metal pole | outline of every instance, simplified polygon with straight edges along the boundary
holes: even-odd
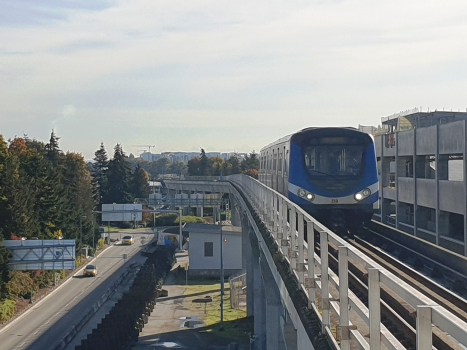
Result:
[[[81,256],[82,240],[82,217],[80,217],[80,242],[79,253]]]
[[[95,217],[93,212],[92,217],[92,229],[93,245],[93,254],[95,257],[95,234],[94,225],[95,219],[94,221]]]
[[[179,250],[182,250],[182,209],[179,209]]]
[[[222,224],[222,220],[219,220],[220,228],[220,266],[221,272],[221,295],[220,308],[221,328],[223,328],[223,319],[224,313],[223,306],[224,302],[223,298],[224,294],[224,277],[223,256],[223,235]],[[219,205],[219,214],[221,209]]]

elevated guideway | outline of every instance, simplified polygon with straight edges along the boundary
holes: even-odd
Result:
[[[234,224],[242,226],[244,267],[247,272],[247,313],[255,316],[255,349],[348,349],[352,348],[369,349],[407,349],[381,322],[381,309],[380,290],[383,284],[415,311],[417,349],[432,349],[432,326],[436,327],[451,337],[459,344],[459,348],[467,347],[467,324],[410,286],[325,227],[283,196],[248,176],[234,175],[222,181],[203,180],[193,181],[170,180],[165,182],[167,187],[176,192],[184,191],[189,196],[194,192],[228,193],[233,204],[232,217]],[[349,260],[365,269],[368,276],[368,302],[364,303],[348,288],[349,274]],[[338,248],[338,275],[329,268],[328,249],[330,245]]]

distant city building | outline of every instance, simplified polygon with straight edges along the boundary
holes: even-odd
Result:
[[[179,162],[183,162],[187,163],[189,160],[200,156],[200,152],[163,152],[159,154],[156,154],[146,151],[140,155],[140,158],[144,160],[149,162],[156,161],[162,158],[168,158],[172,163]],[[239,158],[240,161],[242,161],[248,153],[239,153],[231,152],[227,153],[217,152],[207,152],[206,155],[208,158],[215,157],[219,157],[225,160],[227,160],[236,154]]]

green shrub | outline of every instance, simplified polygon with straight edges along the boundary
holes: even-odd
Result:
[[[66,276],[65,270],[60,270],[59,273],[60,279],[64,279]]]
[[[34,279],[35,285],[38,289],[42,288],[47,287],[53,284],[55,276],[54,277],[55,271],[51,270],[43,270],[38,273]]]
[[[188,223],[205,223],[205,221],[203,218],[195,216],[182,216],[182,222],[183,224]],[[179,224],[179,217],[177,217],[175,221],[176,224]]]
[[[121,222],[115,222],[114,224],[118,227],[122,229],[128,229],[133,228],[133,222],[129,221],[123,221]]]
[[[85,259],[80,255],[76,257],[75,263],[76,267],[78,267],[82,265],[84,263]]]
[[[14,300],[6,299],[7,300],[0,301],[0,319],[1,321],[5,321],[9,319],[14,315],[15,307],[16,302]]]
[[[97,243],[97,245],[98,249],[102,249],[104,247],[105,243],[104,239],[102,238],[100,238]]]
[[[171,214],[166,214],[157,216],[156,219],[156,226],[175,226],[175,220],[178,219],[178,215],[174,213],[169,213]]]
[[[29,273],[20,271],[10,271],[10,280],[7,284],[7,289],[9,294],[14,297],[19,296],[24,296],[30,293],[33,288],[35,287],[34,282]]]

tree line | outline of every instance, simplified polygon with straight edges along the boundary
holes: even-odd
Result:
[[[201,148],[201,153],[199,157],[195,157],[188,161],[188,174],[191,176],[224,176],[243,173],[258,179],[259,162],[257,155],[254,151],[248,155],[248,153],[242,161],[237,153],[235,153],[227,160],[219,157],[207,157],[205,150]]]
[[[149,186],[150,172],[154,180],[162,174],[170,173],[207,176],[214,175],[244,173],[257,178],[259,162],[254,152],[246,156],[242,161],[236,154],[226,161],[218,157],[208,158],[204,150],[187,164],[183,162],[171,163],[169,159],[163,158],[153,162],[143,162],[133,157],[127,157],[119,143],[113,148],[113,158],[109,157],[103,143],[96,151],[92,162],[87,164],[81,154],[72,152],[63,152],[59,146],[59,137],[52,131],[49,142],[45,143],[28,137],[16,137],[7,141],[0,134],[0,319],[7,319],[14,308],[14,299],[53,282],[56,274],[52,271],[9,271],[7,265],[11,255],[1,242],[10,239],[74,239],[78,250],[81,244],[92,247],[96,245],[100,217],[94,213],[100,210],[103,203],[132,203],[135,198],[147,198],[150,190]]]
[[[14,310],[14,297],[31,295],[34,291],[53,282],[55,275],[55,271],[9,271],[7,265],[11,256],[10,252],[1,244],[2,240],[17,239],[74,239],[79,250],[81,243],[90,247],[95,246],[98,233],[98,218],[95,213],[102,203],[132,203],[135,197],[147,197],[149,192],[148,173],[137,166],[133,171],[120,145],[115,145],[113,158],[109,160],[103,144],[95,153],[95,162],[89,166],[80,153],[64,152],[59,148],[59,139],[52,130],[49,142],[45,143],[27,137],[16,137],[7,141],[0,135],[0,320],[8,319]]]

